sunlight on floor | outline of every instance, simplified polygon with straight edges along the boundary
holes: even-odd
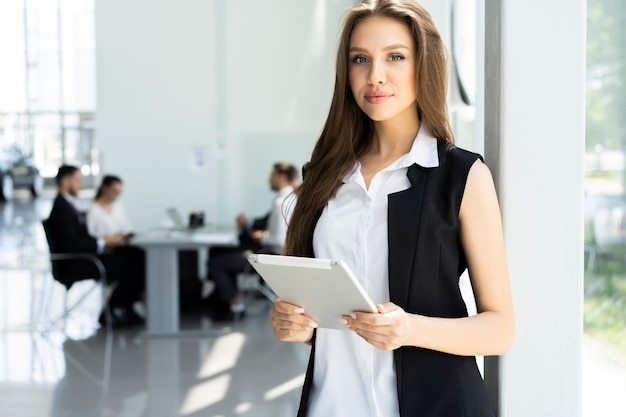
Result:
[[[236,364],[246,339],[244,334],[238,332],[225,335],[218,338],[215,342],[210,352],[199,371],[197,375],[197,379],[204,379],[233,368]]]
[[[247,412],[252,409],[253,404],[249,402],[245,402],[240,404],[235,407],[235,412],[238,414],[242,414]]]
[[[226,374],[204,382],[203,382],[191,388],[187,394],[180,409],[179,414],[185,416],[197,412],[214,404],[224,399],[229,387],[231,378],[231,374]]]
[[[305,377],[304,373],[292,379],[269,390],[265,393],[263,397],[265,401],[270,401],[287,393],[293,390],[300,389],[303,385]]]

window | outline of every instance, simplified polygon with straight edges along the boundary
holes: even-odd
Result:
[[[626,4],[620,0],[589,0],[587,4],[588,11],[587,60],[586,158],[585,205],[585,302],[584,320],[585,332],[621,355],[626,356],[626,175],[625,164],[626,138]]]
[[[71,163],[80,166],[83,173],[88,176],[97,174],[98,164],[93,149],[94,129],[93,125],[96,102],[95,61],[95,0],[14,0],[0,3],[0,148],[16,147],[24,154],[31,154],[45,177],[52,177],[61,163]]]

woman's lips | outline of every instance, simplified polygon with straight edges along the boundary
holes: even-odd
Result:
[[[371,93],[365,95],[365,99],[370,103],[373,104],[377,104],[382,103],[389,99],[392,95],[387,93]]]

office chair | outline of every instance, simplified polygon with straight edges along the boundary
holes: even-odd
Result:
[[[65,322],[72,311],[79,307],[84,301],[96,288],[100,287],[102,292],[102,300],[106,325],[106,329],[110,331],[112,328],[112,315],[108,301],[110,291],[107,284],[106,270],[101,260],[95,255],[88,253],[57,253],[55,239],[50,230],[47,219],[42,221],[42,225],[44,230],[50,253],[51,270],[53,278],[65,287],[64,298],[64,313],[59,317],[53,320],[44,327],[46,331],[54,328],[61,322]],[[95,279],[95,285],[75,302],[68,306],[68,293],[73,283],[77,281],[64,279],[60,267],[60,263],[71,263],[79,261],[87,261],[93,264],[97,270],[97,275],[92,277],[87,276],[79,280]]]
[[[272,303],[274,303],[276,296],[274,292],[266,285],[263,282],[260,276],[248,262],[243,271],[237,275],[237,283],[239,290],[243,293],[244,304],[248,304],[248,297],[255,291],[259,293]],[[243,253],[246,256],[252,253],[250,250]]]

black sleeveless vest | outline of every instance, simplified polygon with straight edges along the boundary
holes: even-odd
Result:
[[[469,170],[475,161],[483,157],[438,140],[439,167],[425,168],[415,164],[409,167],[407,174],[412,187],[388,196],[388,214],[389,282],[390,300],[408,312],[427,316],[451,318],[467,317],[467,310],[461,295],[458,282],[467,265],[459,235],[459,211]],[[495,412],[473,356],[458,356],[422,348],[402,347],[393,352],[401,417],[495,417]],[[297,417],[306,417],[313,376],[315,345],[314,340]]]

